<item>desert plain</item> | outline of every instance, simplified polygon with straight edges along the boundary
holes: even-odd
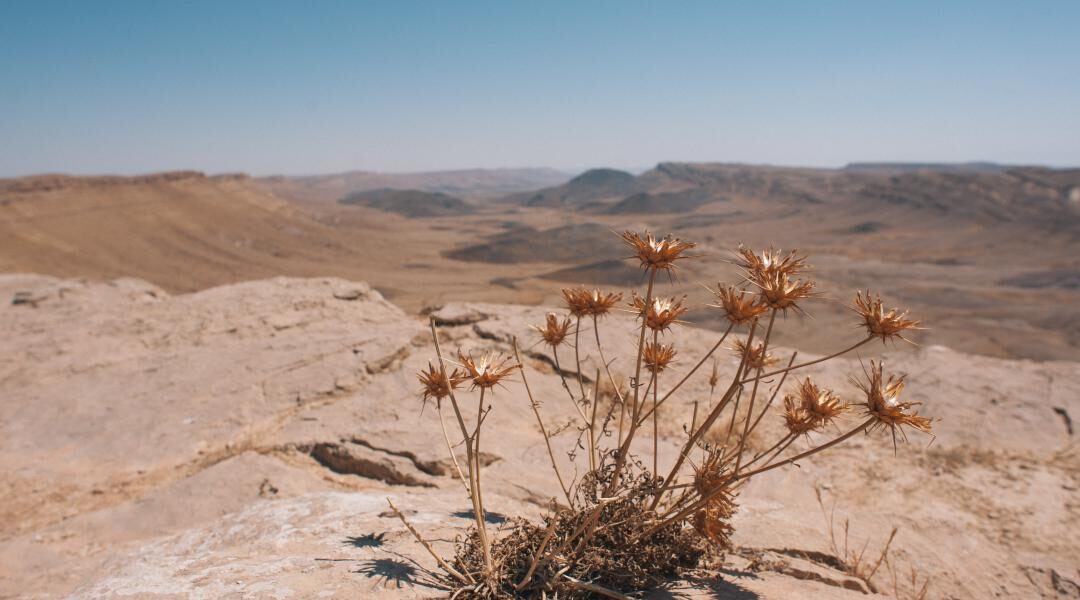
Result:
[[[600,168],[573,175],[545,169],[263,177],[174,172],[133,177],[42,175],[0,181],[0,428],[0,598],[426,598],[446,595],[426,573],[438,567],[387,508],[387,497],[443,552],[471,523],[470,505],[451,469],[437,414],[420,401],[416,373],[435,357],[427,323],[433,320],[447,349],[510,354],[516,336],[533,390],[553,422],[572,414],[552,357],[531,329],[550,311],[563,312],[561,288],[585,285],[629,296],[644,280],[617,236],[623,230],[669,233],[698,244],[661,291],[685,300],[692,309],[670,335],[686,358],[707,352],[725,326],[709,289],[741,277],[731,255],[737,246],[796,248],[808,255],[821,293],[778,322],[775,352],[783,359],[827,355],[862,336],[850,302],[858,289],[871,289],[922,322],[909,343],[872,344],[805,372],[855,402],[859,391],[847,380],[879,356],[908,379],[905,394],[934,420],[934,437],[913,435],[896,449],[885,435],[859,436],[828,453],[754,478],[739,494],[732,548],[714,568],[644,593],[653,598],[913,598],[927,579],[927,598],[1080,598],[1080,459],[1076,419],[1080,408],[1080,170],[993,165],[855,164],[836,170],[726,164],[662,163],[637,174]],[[558,492],[523,386],[515,380],[494,391],[484,470],[494,530],[516,517],[536,518]],[[876,555],[896,527],[888,564],[869,585],[845,571],[828,514],[849,523],[850,546]],[[680,401],[663,413],[662,458],[672,461],[691,418],[691,402],[708,396],[705,371],[688,380]],[[627,312],[607,320],[604,333],[617,349],[633,345],[634,317]],[[581,347],[584,374],[599,368],[598,351],[587,339]],[[622,350],[608,356],[614,371],[626,374],[634,358]],[[572,427],[553,439],[562,456],[575,446]],[[717,366],[731,370],[738,359],[724,346]],[[762,430],[780,432],[782,419],[768,415]]]

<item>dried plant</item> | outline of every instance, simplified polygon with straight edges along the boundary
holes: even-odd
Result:
[[[665,298],[655,293],[657,273],[671,273],[694,244],[676,239],[626,231],[621,238],[646,274],[645,294],[632,294],[631,309],[637,319],[636,342],[625,352],[634,359],[628,374],[613,375],[600,332],[602,318],[610,314],[622,295],[583,288],[562,290],[569,315],[548,314],[543,324],[533,327],[552,354],[557,373],[575,410],[570,417],[588,462],[583,475],[568,482],[563,473],[569,466],[556,455],[551,438],[558,433],[547,426],[541,408],[553,405],[534,398],[515,340],[512,345],[514,360],[487,355],[477,359],[458,351],[459,369],[448,372],[433,318],[431,325],[438,363],[419,374],[424,400],[435,399],[441,420],[443,404],[451,406],[461,442],[454,445],[443,426],[448,450],[472,503],[475,522],[451,558],[441,558],[395,508],[395,513],[436,560],[455,598],[627,598],[697,567],[705,556],[721,556],[729,544],[737,494],[746,481],[836,446],[859,433],[888,430],[895,444],[907,428],[930,434],[931,420],[914,412],[919,403],[899,401],[904,378],[883,376],[881,363],[873,361],[864,378],[853,379],[863,395],[863,421],[843,428],[840,422],[851,406],[807,377],[784,395],[780,410],[787,432],[773,443],[749,442],[777,399],[789,373],[851,352],[874,339],[888,340],[917,327],[919,323],[859,292],[854,304],[868,335],[847,348],[817,359],[796,363],[796,353],[782,361],[771,346],[777,316],[814,297],[816,288],[804,256],[771,248],[759,253],[740,246],[733,261],[742,269],[744,280],[712,290],[729,325],[712,347],[699,358],[676,360],[675,344],[659,342],[689,309],[684,298]],[[540,523],[513,519],[495,540],[485,518],[480,472],[481,432],[489,408],[485,395],[514,376],[521,379],[562,494]],[[694,413],[681,446],[671,465],[659,465],[658,417],[663,406],[710,360],[709,397],[703,411],[694,397]],[[600,361],[594,380],[587,387],[580,349],[583,320],[589,320]],[[745,338],[733,343],[739,365],[723,381],[716,352],[735,328],[745,328]],[[467,381],[478,398],[475,418],[467,418],[456,395]],[[797,438],[828,435],[828,429],[838,433],[805,451],[789,456],[788,449]],[[649,450],[637,442],[642,427],[652,420],[651,456],[643,460],[635,453]],[[574,367],[564,371],[558,349],[572,343]],[[466,455],[463,469],[454,449],[463,445]],[[871,578],[885,560],[887,551],[866,575]]]

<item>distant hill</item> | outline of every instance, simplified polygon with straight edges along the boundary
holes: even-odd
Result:
[[[698,207],[718,199],[703,188],[691,188],[676,192],[659,192],[655,193],[641,192],[629,196],[602,210],[607,214],[655,214],[684,213],[691,212]]]
[[[630,173],[614,169],[601,168],[589,170],[561,185],[550,187],[527,193],[515,194],[504,200],[508,202],[531,207],[563,207],[578,208],[589,205],[601,200],[620,199],[625,196],[644,190],[637,177]]]
[[[607,228],[593,223],[584,223],[542,230],[529,228],[516,230],[496,236],[483,243],[469,245],[444,252],[445,257],[461,261],[509,264],[532,262],[566,262],[575,263],[586,257],[593,259],[613,259],[623,256],[617,237]]]
[[[0,272],[33,272],[60,276],[97,278],[136,277],[151,281],[172,292],[196,290],[245,279],[291,274],[320,274],[332,271],[360,277],[365,256],[352,235],[320,223],[301,209],[272,194],[246,176],[209,176],[196,172],[173,172],[131,177],[43,175],[0,180]]]
[[[475,212],[474,208],[463,200],[442,193],[411,190],[379,189],[354,192],[339,200],[340,204],[366,206],[412,218],[434,217],[468,215]]]
[[[399,189],[441,193],[461,198],[495,198],[519,192],[534,190],[564,183],[573,175],[549,168],[519,168],[515,169],[477,169],[408,173],[387,173],[360,171],[321,175],[264,177],[258,180],[275,192],[296,200],[334,202],[354,192],[381,189]]]

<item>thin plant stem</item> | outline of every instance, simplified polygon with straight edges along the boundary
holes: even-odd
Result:
[[[614,394],[620,405],[619,434],[619,442],[621,445],[623,432],[623,422],[625,414],[625,401],[610,371],[609,364],[605,356],[599,334],[598,318],[593,314],[594,335],[600,359]]]
[[[573,405],[576,410],[581,417],[583,422],[587,422],[587,418],[581,409],[566,380],[559,362],[558,354],[556,349],[553,349],[553,353],[556,369],[559,373],[562,380],[562,387],[566,390]]]
[[[785,371],[773,392],[769,400],[762,409],[758,416],[750,427],[750,434],[754,431],[775,400],[785,381],[789,371]],[[798,352],[794,352],[789,362],[789,366],[792,364],[797,356]]]
[[[870,336],[847,348],[832,354],[810,361],[763,374],[759,377],[765,378],[799,369],[826,361],[835,358],[852,351],[864,345],[874,339],[874,336]],[[753,379],[747,379],[741,383],[749,383]]]
[[[657,405],[657,408],[670,398],[715,352],[724,341],[733,328],[733,323],[727,329],[721,337],[716,343],[699,361],[674,387],[667,391]],[[652,414],[652,409],[640,418],[645,420]]]
[[[524,386],[528,396],[530,404],[539,425],[553,469],[559,484],[567,500],[570,507],[573,507],[573,502],[571,496],[559,470],[552,447],[549,435],[539,412],[539,407],[532,394],[526,377],[524,365],[521,360],[516,336],[512,341],[515,359],[520,366],[520,370]]]
[[[455,569],[444,561],[434,550],[430,544],[422,538],[415,528],[409,523],[403,513],[387,498],[388,503],[395,516],[399,519],[415,538],[429,553],[436,561],[441,568],[453,577],[463,583],[467,584],[474,583],[471,578]]]
[[[658,423],[657,400],[657,392],[659,385],[658,376],[659,378],[659,369],[653,375],[653,407],[651,412],[652,416],[653,442],[653,477],[657,476],[658,472]],[[658,342],[658,332],[654,331],[653,340],[654,347]]]
[[[743,450],[747,442],[750,426],[750,421],[754,411],[754,406],[756,395],[761,379],[761,371],[763,370],[760,366],[757,370],[757,374],[754,380],[749,402],[743,433],[739,441],[739,448],[736,454],[736,464],[734,470],[735,474],[739,471]],[[763,363],[767,356],[768,345],[778,309],[772,309],[765,335],[762,341],[761,358]],[[748,345],[746,352],[752,352],[752,347]]]
[[[552,539],[558,521],[553,518],[550,523],[540,544],[534,556],[526,573],[520,582],[515,585],[515,590],[520,591],[528,584],[541,560],[545,550]]]
[[[585,392],[582,374],[581,363],[579,349],[581,318],[579,315],[576,319],[574,342],[574,351],[577,376],[582,402],[585,398]]]
[[[693,503],[673,516],[669,516],[637,537],[637,539],[646,538],[669,524],[685,518],[705,505],[715,497],[729,489],[732,484],[737,482],[785,465],[790,464],[836,445],[863,431],[874,422],[876,418],[872,417],[848,432],[826,443],[783,461],[751,471],[736,474],[729,480],[727,485],[718,486],[715,490],[703,496]]]
[[[647,319],[642,315],[642,320],[637,347],[637,355],[635,363],[635,372],[633,380],[633,411],[630,426],[625,439],[621,445],[617,454],[616,462],[611,479],[608,485],[606,493],[610,494],[617,485],[621,471],[625,464],[629,450],[631,444],[638,425],[639,395],[640,379]],[[646,297],[643,305],[646,311],[651,302],[657,269],[650,269]]]
[[[466,491],[470,493],[468,484],[450,440],[445,422],[443,413],[440,402],[437,406],[437,411],[443,436],[455,470]]]
[[[691,450],[698,441],[717,420],[730,400],[736,393],[740,386],[740,380],[746,364],[746,355],[744,354],[729,386],[720,401],[703,422],[693,433],[679,454],[675,464],[670,471],[668,476],[664,478],[663,484],[654,497],[650,510],[655,510],[669,486],[674,483],[679,471]],[[747,344],[752,344],[757,325],[756,318],[749,331]]]
[[[589,421],[589,437],[590,457],[591,470],[595,471],[598,467],[598,458],[596,428],[596,420],[599,401],[599,392],[600,372],[597,368],[594,383],[594,389],[592,401],[592,408]]]
[[[477,532],[480,539],[483,552],[485,574],[490,580],[493,575],[493,564],[490,551],[490,543],[483,514],[482,502],[479,492],[479,479],[477,471],[479,470],[479,460],[473,447],[473,439],[466,426],[452,386],[448,386],[449,396],[458,423],[466,445],[467,459],[469,466],[469,495],[473,505],[474,518],[477,524]],[[435,324],[435,320],[432,316],[429,323],[436,352],[440,367],[446,373],[446,364],[441,349]]]

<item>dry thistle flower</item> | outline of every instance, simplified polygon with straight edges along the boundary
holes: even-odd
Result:
[[[493,354],[486,354],[478,360],[463,354],[459,351],[458,358],[472,382],[474,388],[489,389],[497,385],[514,371],[519,365],[515,364],[507,366],[507,358],[498,358]]]
[[[599,289],[589,290],[583,288],[575,289],[564,288],[562,292],[570,312],[574,317],[594,316],[598,317],[606,315],[617,303],[623,296],[618,293],[602,293]]]
[[[564,318],[561,322],[555,313],[547,313],[544,326],[532,326],[540,335],[544,342],[553,348],[557,347],[563,343],[568,333],[571,322],[569,318]]]
[[[694,475],[693,486],[700,496],[706,496],[711,493],[716,489],[726,484],[730,479],[730,474],[723,469],[722,452],[711,451],[708,455],[705,461],[700,467],[694,466]]]
[[[760,296],[762,301],[767,307],[778,310],[786,310],[792,308],[799,310],[797,302],[811,296],[816,283],[812,280],[793,280],[784,272],[775,271],[759,276],[755,275],[752,282],[760,288]]]
[[[866,329],[870,335],[879,337],[884,341],[895,336],[908,342],[901,334],[902,331],[919,329],[919,321],[907,319],[907,311],[901,312],[895,308],[886,311],[880,296],[872,299],[870,291],[866,290],[864,299],[861,291],[857,292],[853,309],[863,318]]]
[[[735,511],[735,505],[730,494],[720,493],[708,502],[703,509],[696,513],[693,520],[694,529],[704,538],[718,547],[725,548],[730,545],[730,536],[733,531],[730,520]]]
[[[642,357],[644,364],[649,371],[654,374],[662,372],[674,359],[676,352],[673,345],[665,345],[651,342],[647,342],[642,353]]]
[[[645,230],[644,237],[635,232],[625,231],[621,236],[624,242],[632,249],[633,255],[627,258],[638,258],[643,269],[667,270],[671,272],[675,267],[675,261],[686,257],[681,254],[696,245],[695,243],[682,241],[669,235],[658,240],[649,232]]]
[[[726,317],[732,324],[739,325],[754,320],[767,310],[767,306],[760,302],[756,296],[731,285],[725,286],[718,284],[717,290],[711,290],[717,297],[719,304],[710,306],[721,308],[725,313]]]
[[[902,427],[907,426],[925,433],[931,433],[931,419],[907,411],[922,404],[918,402],[900,402],[899,397],[904,387],[903,376],[897,377],[890,375],[887,380],[883,380],[882,370],[883,362],[871,361],[871,368],[866,381],[851,379],[866,395],[865,409],[867,415],[875,419],[870,429],[889,429],[895,442],[897,431],[906,441],[906,436]]]
[[[421,392],[424,403],[431,399],[435,399],[437,403],[449,395],[451,390],[456,388],[470,377],[456,367],[449,375],[442,367],[436,368],[429,363],[426,371],[422,370],[418,372],[417,376],[420,382],[424,386]]]
[[[777,273],[791,276],[806,271],[810,267],[805,261],[805,256],[799,256],[796,250],[792,250],[785,256],[782,251],[771,246],[758,255],[741,244],[737,250],[738,255],[737,264],[745,270],[751,279],[757,276],[763,277]]]
[[[807,377],[799,386],[798,393],[803,410],[813,420],[815,427],[822,428],[848,409],[847,405],[842,402],[837,395],[830,390],[820,387]]]
[[[784,407],[783,416],[787,429],[791,435],[798,435],[805,434],[815,429],[816,425],[814,417],[805,408],[800,399],[790,395],[784,396]]]
[[[746,364],[748,369],[763,369],[767,366],[776,364],[780,361],[771,353],[767,352],[763,343],[759,343],[748,349],[747,344],[741,340],[737,340],[732,349],[736,355],[741,358],[745,354],[747,354]]]
[[[631,306],[639,317],[643,317],[648,328],[657,332],[664,332],[684,314],[689,310],[682,302],[686,299],[666,298],[653,298],[649,306],[645,307],[645,300],[633,292]]]

